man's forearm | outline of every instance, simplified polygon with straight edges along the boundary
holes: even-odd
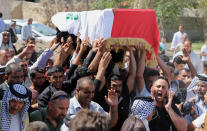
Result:
[[[191,61],[188,61],[187,64],[191,72],[191,77],[194,78],[197,74],[197,72]]]
[[[118,105],[116,106],[110,107],[109,115],[110,119],[110,126],[111,128],[115,127],[118,121]]]
[[[187,123],[184,119],[184,118],[177,115],[172,108],[168,108],[170,109],[167,109],[167,111],[174,125],[178,131],[187,131]]]

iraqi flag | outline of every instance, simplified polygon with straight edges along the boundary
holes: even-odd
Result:
[[[141,38],[148,42],[153,48],[154,50],[155,55],[157,56],[159,47],[159,32],[157,24],[156,15],[155,11],[151,9],[106,9],[104,10],[98,10],[78,12],[60,12],[54,15],[51,20],[54,25],[59,28],[60,31],[68,31],[70,35],[71,34],[77,35],[79,31],[81,35],[81,39],[86,39],[86,37],[89,37],[91,42],[97,39],[103,38],[107,39],[108,38],[118,38],[122,37],[131,38]]]

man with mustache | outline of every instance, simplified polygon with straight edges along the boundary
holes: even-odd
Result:
[[[23,131],[26,123],[28,123],[27,111],[28,111],[30,105],[29,98],[29,93],[27,88],[22,85],[18,84],[11,84],[5,92],[1,103],[0,114],[0,122],[0,130],[3,131],[14,131],[12,130],[19,131]]]
[[[192,118],[191,117],[191,121],[195,119],[205,112],[206,112],[207,108],[207,104],[206,106],[207,103],[205,103],[204,95],[206,94],[207,90],[207,76],[205,75],[201,75],[197,77],[199,78],[198,79],[197,90],[198,91],[197,96],[198,97],[189,99],[189,102],[193,103],[193,106],[191,110],[190,114]]]
[[[49,102],[48,103],[48,107],[40,109],[35,111],[30,114],[30,122],[37,121],[42,121],[49,127],[50,131],[59,131],[62,124],[63,124],[63,120],[67,112],[69,105],[69,96],[63,91],[56,91],[52,96]]]

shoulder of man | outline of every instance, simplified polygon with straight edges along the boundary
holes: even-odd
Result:
[[[47,108],[42,108],[37,110],[36,110],[31,113],[30,113],[29,117],[29,121],[31,122],[36,121],[44,121],[44,120],[46,116],[46,114]]]

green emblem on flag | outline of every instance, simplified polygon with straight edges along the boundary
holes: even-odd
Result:
[[[66,20],[73,20],[77,21],[78,19],[78,13],[68,13],[66,16]]]

